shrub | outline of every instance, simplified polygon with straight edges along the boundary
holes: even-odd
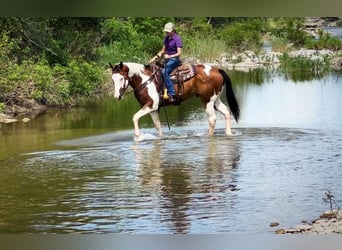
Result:
[[[250,18],[237,22],[235,22],[230,25],[223,28],[219,33],[219,37],[224,40],[227,46],[228,47],[239,52],[246,50],[251,50],[257,52],[262,48],[262,43],[261,39],[265,31],[266,24],[266,20],[258,18]]]
[[[305,45],[307,48],[314,49],[327,49],[334,50],[336,51],[341,49],[342,47],[342,42],[338,37],[334,37],[329,34],[329,33],[322,30],[320,30],[319,33],[319,37],[317,40],[312,38],[308,38],[306,41]]]

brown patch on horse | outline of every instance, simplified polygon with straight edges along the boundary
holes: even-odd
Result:
[[[118,73],[122,75],[127,79],[129,78],[129,70],[128,66],[124,64],[121,61],[120,63],[114,66],[111,64],[110,64],[112,71],[112,73]]]
[[[138,75],[134,74],[131,78],[130,81],[131,79],[130,83],[133,89],[135,97],[141,106],[146,107],[152,108],[153,104],[153,99],[149,96],[147,86],[146,88],[147,82],[143,83],[142,82],[142,78]]]

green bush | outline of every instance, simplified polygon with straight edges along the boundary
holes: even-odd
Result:
[[[4,110],[6,105],[4,104],[6,103],[0,102],[0,112],[1,114]]]
[[[287,43],[291,43],[295,46],[299,47],[304,45],[309,35],[307,33],[304,29],[303,25],[304,23],[304,18],[295,18],[286,17],[282,18],[276,18],[273,20],[274,24],[274,26],[271,30],[272,35],[276,37],[282,38],[287,40],[289,42]]]
[[[292,80],[297,81],[310,80],[316,77],[322,77],[329,72],[329,62],[325,57],[323,61],[318,60],[314,60],[301,56],[295,57],[291,57],[286,53],[278,59],[281,61],[280,68],[286,76],[290,77]]]
[[[252,50],[256,52],[260,51],[262,47],[262,43],[261,39],[265,32],[267,25],[266,20],[258,18],[248,18],[248,19],[232,23],[232,24],[225,27],[219,31],[218,37],[224,41],[225,41],[227,47],[239,52],[246,50]]]

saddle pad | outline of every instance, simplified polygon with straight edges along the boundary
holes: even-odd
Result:
[[[170,75],[171,80],[176,83],[182,83],[188,80],[193,77],[197,74],[196,67],[195,65],[191,64],[182,64],[173,70]]]

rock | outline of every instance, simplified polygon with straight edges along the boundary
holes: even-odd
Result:
[[[301,232],[303,232],[308,231],[312,229],[312,226],[307,224],[302,224],[296,227],[296,229],[297,229]]]
[[[336,211],[335,217],[342,222],[342,210],[340,209],[341,210]]]
[[[25,123],[30,121],[30,119],[25,117],[25,118],[22,119],[23,123],[24,121]]]
[[[285,229],[278,229],[274,232],[277,234],[285,234],[286,233]]]
[[[0,123],[11,123],[16,122],[19,120],[10,117],[10,116],[4,114],[0,114]]]
[[[327,211],[321,214],[320,217],[321,218],[334,218],[336,214],[336,212],[334,211],[329,211],[331,210]]]
[[[313,234],[311,233],[318,234],[342,234],[342,210],[336,210],[330,211],[330,210],[321,214],[319,218],[312,221],[312,224],[306,222],[297,226],[293,228],[284,229],[280,229],[275,232],[277,234],[287,234],[285,233],[294,234]]]
[[[290,234],[298,233],[301,231],[295,228],[290,228],[286,230],[286,233],[292,233]]]
[[[338,70],[342,70],[342,57],[334,57],[336,58],[332,58],[330,62],[330,65],[333,69]]]
[[[270,227],[275,227],[279,225],[279,223],[277,222],[271,222],[270,225]]]

